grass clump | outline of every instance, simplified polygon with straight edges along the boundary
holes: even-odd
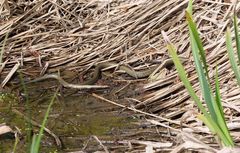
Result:
[[[176,52],[177,52],[173,44],[168,40],[165,35],[165,40],[167,40],[167,47],[170,54],[173,60],[180,77],[191,97],[197,105],[201,112],[197,117],[204,122],[208,127],[212,133],[218,137],[215,138],[219,139],[222,144],[227,147],[233,147],[234,143],[227,126],[226,123],[221,102],[221,100],[219,84],[217,68],[216,67],[215,82],[215,94],[214,94],[210,84],[209,74],[208,68],[206,60],[206,54],[204,48],[203,50],[203,45],[198,33],[196,24],[192,18],[192,1],[190,0],[186,12],[186,18],[188,25],[190,38],[190,42],[195,65],[203,97],[208,109],[206,110],[202,103],[200,99],[196,94],[187,76],[183,66],[180,61]]]

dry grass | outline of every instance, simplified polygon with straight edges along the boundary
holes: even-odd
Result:
[[[33,0],[32,2],[21,0],[17,1],[9,0],[10,1],[3,0],[0,4],[0,39],[2,43],[6,34],[9,34],[6,44],[1,74],[1,80],[5,79],[4,86],[13,75],[17,65],[26,75],[33,76],[40,75],[56,71],[59,69],[67,69],[83,73],[96,63],[104,61],[115,61],[121,63],[126,63],[136,68],[140,68],[147,67],[146,61],[155,60],[161,61],[168,56],[166,48],[161,35],[161,30],[166,31],[173,43],[177,46],[179,54],[185,57],[189,57],[189,61],[184,65],[191,81],[199,95],[199,86],[191,57],[188,36],[184,15],[188,0],[178,0],[174,1],[160,0],[124,1],[112,0],[111,2],[94,0],[76,1],[60,0],[56,1],[48,0]],[[207,53],[207,60],[212,71],[218,63],[219,74],[223,103],[228,120],[232,130],[239,130],[239,121],[238,117],[240,112],[238,99],[240,91],[233,76],[227,57],[226,52],[224,33],[226,27],[231,21],[230,16],[233,10],[232,4],[206,0],[202,1],[195,1],[194,6],[195,11],[194,16],[199,28]],[[140,99],[144,103],[137,104],[136,108],[160,115],[175,122],[187,124],[189,127],[183,127],[183,131],[189,131],[193,133],[203,142],[207,143],[210,147],[215,147],[216,143],[211,141],[208,130],[194,117],[197,112],[194,105],[179,79],[174,69],[166,70],[160,76],[158,81],[150,82],[144,86],[144,90],[149,91],[144,98]],[[184,148],[185,150],[195,147],[194,150],[201,150],[205,144],[200,144],[198,141],[183,134],[180,139],[181,145],[175,149],[166,147],[165,150],[171,150],[177,152]],[[238,132],[232,132],[236,143],[239,141]],[[182,145],[190,141],[198,145]],[[216,149],[211,148],[208,152],[216,152]],[[211,78],[214,78],[214,74],[211,74]],[[165,132],[165,138],[169,139]],[[166,128],[163,133],[168,130]],[[202,133],[205,137],[201,137]]]

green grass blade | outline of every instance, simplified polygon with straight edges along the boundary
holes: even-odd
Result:
[[[209,81],[208,71],[208,67],[206,61],[206,57],[205,50],[204,50],[202,42],[198,33],[197,27],[195,23],[192,18],[191,14],[188,12],[186,12],[186,17],[188,24],[189,28],[189,32],[190,30],[192,33],[192,39],[194,39],[198,48],[199,51],[198,51],[201,57],[201,60],[203,64],[205,72],[205,74],[207,77]]]
[[[32,138],[32,142],[30,150],[30,153],[37,153],[38,151],[37,152],[35,151],[36,141],[37,138],[35,134],[34,134]]]
[[[220,89],[219,85],[218,76],[217,68],[216,68],[215,83],[215,97],[216,101],[215,99],[219,112],[220,110],[220,114],[217,115],[222,117],[223,119],[224,117],[223,108],[221,102]]]
[[[219,128],[220,126],[225,136],[228,140],[231,145],[234,145],[232,138],[230,135],[225,119],[223,111],[223,109],[221,101],[220,90],[218,76],[217,68],[216,67],[215,83],[215,108],[217,116],[217,117]]]
[[[216,133],[222,141],[223,142],[225,146],[229,147],[233,147],[235,145],[230,142],[229,141],[224,134],[221,129],[212,119],[207,116],[205,116],[201,114],[197,116],[199,117],[198,118],[203,121],[206,126],[207,124],[207,126],[214,135]]]
[[[200,84],[201,90],[203,94],[204,99],[208,107],[210,114],[206,111],[202,104],[200,100],[197,96],[188,79],[185,71],[180,61],[177,56],[176,50],[170,42],[164,33],[162,33],[166,41],[167,39],[167,47],[169,52],[172,57],[173,61],[181,79],[188,91],[193,100],[195,101],[199,108],[203,113],[203,115],[199,115],[199,117],[209,128],[213,134],[216,133],[220,139],[221,139],[225,146],[232,146],[234,145],[226,124],[223,113],[222,109],[221,101],[219,84],[218,80],[218,76],[216,76],[216,84],[215,88],[216,92],[215,99],[210,85],[210,79],[208,73],[208,67],[206,61],[206,54],[204,48],[203,50],[203,45],[197,30],[197,27],[195,23],[192,18],[192,0],[190,0],[187,8],[186,15],[190,35],[190,39],[192,51],[194,59],[195,66],[197,71],[198,77]]]
[[[19,140],[18,136],[16,136],[15,139],[14,148],[13,146],[13,151],[11,152],[15,153],[16,151]]]
[[[214,109],[213,102],[212,92],[209,84],[206,78],[204,71],[202,67],[202,65],[200,61],[199,54],[198,54],[199,52],[196,41],[195,40],[191,29],[189,29],[190,33],[190,39],[194,61],[198,76],[198,79],[200,83],[201,90],[203,93],[204,99],[206,103],[211,116],[213,119],[213,120],[217,122],[217,116]]]
[[[188,24],[190,36],[190,40],[193,54],[194,58],[195,64],[199,78],[201,89],[203,91],[204,99],[206,102],[210,113],[214,120],[217,121],[217,117],[213,106],[213,99],[211,89],[209,83],[208,69],[207,68],[206,57],[205,52],[203,48],[202,42],[199,36],[196,25],[192,18],[192,2],[189,1],[189,6],[186,12],[186,16]],[[203,63],[204,69],[202,67],[202,63]],[[199,58],[199,53],[201,57]],[[200,62],[200,58],[201,58],[201,60],[202,62]],[[207,76],[207,80],[206,78],[205,76]],[[205,73],[204,71],[205,68]]]
[[[185,71],[183,65],[182,65],[180,60],[177,55],[176,50],[174,46],[172,44],[168,43],[167,46],[169,52],[172,58],[176,68],[179,74],[180,78],[188,91],[191,97],[196,103],[198,107],[203,113],[203,114],[207,116],[209,115],[203,106],[200,100],[197,96],[188,79]]]
[[[186,75],[186,73],[181,62],[176,53],[176,50],[172,44],[168,43],[167,46],[169,52],[172,58],[176,68],[179,74],[180,79],[181,79],[189,93],[191,97],[196,103],[199,108],[204,115],[203,118],[204,119],[200,118],[210,129],[213,133],[217,133],[217,134],[223,141],[226,146],[232,146],[231,144],[222,131],[216,123],[212,120],[210,116],[202,105],[201,101],[199,99],[194,91],[194,90],[191,85]]]
[[[202,105],[201,101],[200,100],[197,96],[188,79],[186,73],[180,60],[177,55],[176,50],[172,44],[168,41],[167,44],[168,51],[172,58],[176,68],[179,74],[179,76],[189,93],[191,97],[196,103],[197,105],[204,115],[204,119],[202,119],[204,122],[210,129],[213,133],[217,133],[218,136],[222,139],[223,139],[223,144],[224,142],[225,146],[232,146],[231,142],[227,139],[225,135],[221,129],[210,116]]]
[[[211,117],[210,119],[209,119],[203,115],[201,114],[200,114],[196,117],[199,119],[202,121],[203,121],[204,124],[208,127],[212,134],[217,134],[218,133],[215,126],[211,123],[212,121]]]
[[[188,13],[192,15],[192,9],[193,11],[192,7],[193,9],[192,4],[192,0],[189,0],[188,7],[187,8],[187,12],[190,12]]]
[[[237,80],[239,87],[240,85],[240,72],[238,68],[238,64],[237,63],[234,56],[234,51],[232,45],[231,33],[229,28],[227,28],[226,37],[226,42],[227,50],[230,62],[231,65]]]
[[[43,135],[45,124],[46,126],[47,119],[49,115],[49,113],[56,97],[58,92],[58,89],[54,94],[49,105],[48,106],[47,110],[45,114],[44,119],[41,126],[38,136],[37,136],[35,141],[32,142],[35,142],[31,144],[33,144],[32,147],[33,149],[31,153],[38,153],[40,148],[41,139]]]
[[[201,91],[203,91],[204,99],[206,102],[210,113],[214,120],[216,121],[217,119],[212,102],[213,102],[213,98],[210,93],[212,93],[210,87],[209,82],[207,81],[205,76],[207,76],[208,80],[209,80],[207,67],[206,58],[205,52],[203,48],[202,42],[199,36],[196,25],[192,18],[192,1],[189,1],[188,7],[186,13],[186,19],[187,19],[190,36],[190,39],[192,51],[194,58],[195,67],[196,67],[201,88]],[[205,71],[205,74],[201,64],[203,63]],[[200,62],[199,54],[200,54],[202,62]]]
[[[240,43],[239,32],[237,23],[238,23],[236,14],[234,12],[234,29],[236,40],[237,51],[238,59],[238,65],[240,62]]]
[[[25,83],[24,85],[23,77],[21,71],[19,71],[19,77],[23,90],[23,91],[25,95],[26,103],[25,101],[25,106],[27,111],[27,115],[30,120],[32,118],[32,114],[31,112],[29,98],[27,89]],[[32,131],[33,127],[31,121],[29,120],[25,121],[27,122],[27,129],[26,127],[27,131],[26,129],[27,133],[27,141],[28,145],[27,147],[29,152],[31,148],[32,135]]]

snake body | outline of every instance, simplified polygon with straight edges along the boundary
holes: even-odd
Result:
[[[95,84],[100,77],[101,75],[101,70],[105,68],[114,66],[118,65],[117,63],[107,62],[105,63],[101,63],[97,65],[94,71],[93,76],[92,78],[80,84],[71,84],[67,82],[63,79],[57,74],[47,74],[41,77],[28,82],[26,83],[32,83],[41,81],[49,79],[54,79],[58,80],[60,84],[61,84],[65,87],[81,89],[85,85],[91,85]],[[173,65],[173,61],[171,59],[167,59],[159,66],[155,66],[145,70],[142,70],[136,71],[125,65],[121,65],[118,67],[119,69],[124,71],[129,75],[137,79],[148,77],[151,73],[152,74],[156,67],[160,67],[159,70],[160,70],[166,67]]]

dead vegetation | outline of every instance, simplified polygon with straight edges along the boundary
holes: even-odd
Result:
[[[4,52],[3,63],[1,69],[2,87],[13,77],[17,69],[21,69],[26,76],[33,78],[44,74],[66,69],[76,72],[80,75],[87,71],[96,63],[107,61],[113,61],[130,65],[136,69],[145,68],[149,66],[149,61],[163,61],[169,57],[161,34],[162,29],[166,32],[178,49],[179,55],[190,58],[184,65],[191,81],[197,91],[199,91],[199,86],[195,72],[190,51],[187,27],[185,21],[185,11],[188,1],[184,0],[169,1],[165,0],[120,1],[116,0],[107,1],[93,0],[77,1],[59,0],[55,1],[49,0],[44,1],[40,0],[26,1],[22,0],[15,1],[11,0],[3,0],[0,4],[0,34],[1,46],[6,35],[8,35]],[[162,141],[166,142],[161,149],[166,151],[179,152],[182,150],[201,150],[204,148],[212,152],[217,152],[216,142],[214,142],[210,133],[196,118],[197,110],[179,79],[176,72],[173,67],[162,71],[156,81],[153,76],[148,84],[144,85],[144,91],[149,91],[142,94],[141,103],[136,103],[135,108],[142,111],[152,113],[152,115],[146,114],[150,120],[148,120],[152,125],[161,126],[161,131],[155,131],[154,135],[167,138]],[[226,53],[225,40],[225,29],[227,25],[231,23],[231,15],[233,11],[233,7],[232,3],[205,0],[203,1],[195,1],[194,6],[194,16],[201,34],[207,54],[207,60],[212,71],[218,63],[219,75],[221,83],[221,91],[226,114],[231,131],[237,144],[239,140],[239,121],[238,117],[240,112],[238,99],[240,91],[237,85],[230,67]],[[180,136],[180,142],[169,146],[168,141],[175,141],[170,139],[167,133],[172,131]],[[183,131],[192,133],[192,137],[180,131],[181,127]],[[151,146],[156,149],[158,146],[148,142],[147,146]],[[135,144],[144,144],[134,140]],[[214,73],[209,77],[214,78]]]

